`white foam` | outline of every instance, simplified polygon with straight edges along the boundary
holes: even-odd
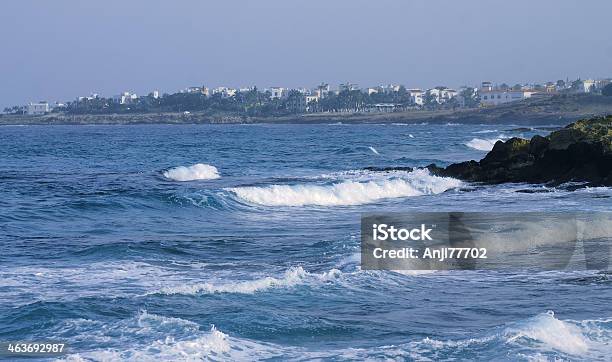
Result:
[[[216,179],[220,177],[219,173],[216,167],[205,164],[200,163],[190,166],[180,166],[172,168],[163,172],[164,177],[176,181],[182,181],[205,180]]]
[[[489,129],[485,130],[478,131],[472,132],[476,134],[493,133],[498,132],[498,130],[487,130]]]
[[[409,134],[410,139],[411,138],[413,138],[415,137],[411,134]]]
[[[375,149],[376,148],[370,146],[369,148],[374,154],[379,155],[381,154]]]
[[[584,355],[589,349],[589,340],[582,332],[579,326],[555,318],[553,311],[548,312],[537,316],[531,319],[524,325],[517,329],[510,329],[506,331],[509,343],[516,342],[524,337],[535,341],[547,349],[551,349],[574,355]]]
[[[310,205],[333,206],[358,205],[370,203],[384,199],[417,196],[429,194],[437,194],[453,188],[459,187],[462,183],[458,179],[434,176],[424,169],[421,169],[406,173],[399,177],[395,174],[381,175],[377,178],[364,182],[348,180],[329,185],[304,184],[290,185],[274,185],[262,187],[244,187],[230,188],[229,190],[245,201],[256,204],[268,206],[299,206]]]
[[[474,138],[465,144],[467,146],[473,149],[481,151],[491,151],[497,141],[503,140],[509,138],[501,133],[497,138],[489,139]]]
[[[437,340],[429,337],[404,343],[366,348],[347,348],[323,350],[275,344],[243,338],[224,333],[213,325],[208,331],[201,331],[198,324],[181,318],[160,316],[141,311],[138,317],[112,324],[84,320],[74,321],[84,327],[77,330],[84,340],[104,344],[111,340],[115,342],[119,340],[129,348],[125,350],[112,348],[87,351],[67,356],[63,361],[156,361],[160,360],[201,361],[282,359],[287,360],[372,360],[376,359],[395,360],[431,360],[432,356],[456,355],[456,350],[478,350],[494,348],[509,355],[514,354],[530,360],[536,360],[552,351],[567,354],[558,358],[566,360],[568,355],[590,360],[602,360],[602,356],[610,356],[609,333],[605,324],[610,320],[561,321],[555,318],[552,312],[536,316],[509,328],[482,336],[456,340]],[[134,336],[138,336],[138,340],[145,339],[144,343],[135,342]],[[116,330],[123,331],[119,337]]]
[[[293,267],[285,272],[281,278],[267,277],[252,280],[219,284],[207,283],[199,283],[191,285],[182,285],[162,288],[159,293],[168,295],[177,294],[189,295],[202,294],[227,293],[250,294],[274,288],[287,288],[311,282],[322,282],[331,281],[339,278],[342,272],[336,269],[320,274],[306,272],[302,267]]]
[[[191,361],[214,360],[225,360],[228,354],[232,349],[231,342],[227,334],[220,331],[213,325],[208,333],[194,339],[190,339],[177,341],[174,337],[170,336],[160,339],[154,341],[148,345],[123,351],[112,349],[91,351],[67,356],[63,361],[71,362],[92,361],[136,361],[140,362],[147,361]]]

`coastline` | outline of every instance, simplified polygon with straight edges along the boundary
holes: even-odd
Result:
[[[119,124],[247,124],[251,123],[292,124],[340,123],[353,124],[382,123],[420,123],[443,124],[449,123],[470,124],[510,124],[525,125],[566,124],[581,119],[612,114],[612,97],[588,95],[576,95],[572,96],[557,96],[533,99],[486,108],[427,111],[423,110],[388,113],[320,113],[279,116],[261,116],[253,117],[236,114],[203,112],[179,113],[143,113],[70,115],[64,114],[49,114],[41,116],[21,115],[0,115],[0,125],[60,125]]]

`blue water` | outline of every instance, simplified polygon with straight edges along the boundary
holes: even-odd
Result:
[[[444,165],[459,161],[482,158],[486,151],[480,149],[500,138],[548,133],[542,130],[514,131],[511,125],[150,125],[146,126],[50,126],[0,127],[0,341],[64,340],[71,347],[66,361],[145,360],[359,359],[424,360],[545,360],[549,359],[610,360],[612,353],[612,292],[610,274],[593,271],[525,273],[484,271],[420,272],[362,271],[359,266],[359,215],[373,211],[610,211],[611,188],[594,188],[568,191],[535,185],[475,186],[421,172],[364,172],[364,167]],[[194,181],[178,181],[168,176],[175,167],[202,164],[206,173],[187,168],[181,175]],[[524,193],[525,189],[548,192]]]

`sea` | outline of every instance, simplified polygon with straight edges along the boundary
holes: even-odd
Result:
[[[83,361],[384,360],[413,361],[477,360],[486,361],[612,360],[612,274],[594,270],[555,271],[499,270],[416,271],[362,270],[360,262],[360,220],[363,213],[455,211],[502,212],[611,212],[612,189],[603,187],[582,188],[523,184],[479,185],[432,175],[426,170],[394,169],[481,159],[497,140],[547,134],[559,124],[538,126],[434,124],[333,124],[309,125],[156,125],[0,126],[0,342],[59,341],[67,345],[64,355],[32,357],[28,361]]]

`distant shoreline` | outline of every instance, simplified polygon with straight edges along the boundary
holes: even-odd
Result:
[[[0,125],[53,125],[128,124],[248,124],[253,123],[276,124],[326,124],[339,122],[349,124],[388,123],[419,123],[442,124],[450,123],[467,124],[507,124],[528,125],[567,124],[583,118],[612,114],[612,97],[593,95],[581,95],[579,96],[559,96],[547,98],[533,99],[487,108],[429,111],[411,111],[388,113],[317,113],[298,115],[259,117],[251,117],[233,114],[211,114],[203,112],[179,113],[93,114],[74,115],[60,114],[51,114],[40,116],[18,115],[0,115]]]

